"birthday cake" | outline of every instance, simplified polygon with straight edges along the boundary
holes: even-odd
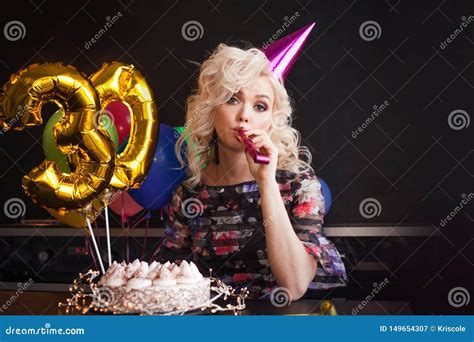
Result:
[[[95,295],[95,306],[104,308],[115,313],[163,313],[193,310],[204,306],[210,301],[210,279],[204,277],[193,262],[182,261],[180,264],[167,262],[163,264],[154,261],[150,264],[144,261],[136,260],[130,263],[121,263],[113,262],[99,281],[94,291]]]

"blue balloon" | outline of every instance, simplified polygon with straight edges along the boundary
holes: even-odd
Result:
[[[324,180],[319,177],[318,178],[318,179],[321,185],[321,189],[325,204],[325,215],[327,215],[331,207],[332,201],[332,195],[328,185],[327,184]]]
[[[125,149],[128,144],[129,138],[129,134],[128,136],[124,138],[121,144],[118,149],[117,154],[121,154]]]
[[[174,150],[175,144],[180,134],[174,128],[160,123],[158,142],[153,160],[148,173],[145,179],[139,189],[131,189],[127,191],[133,199],[144,208],[150,210],[156,210],[166,206],[170,202],[173,191],[186,177],[185,169],[181,167]],[[184,144],[181,152],[184,160]]]

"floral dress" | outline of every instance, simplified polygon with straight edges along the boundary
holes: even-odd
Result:
[[[202,184],[190,189],[181,184],[174,190],[165,222],[166,229],[165,236],[159,245],[156,258],[160,261],[186,260],[195,262],[203,274],[208,275],[211,268],[214,276],[237,289],[247,286],[251,298],[266,298],[277,285],[271,270],[266,251],[265,235],[258,184],[253,180],[233,185],[221,186],[211,186]],[[347,277],[344,264],[336,247],[325,236],[322,228],[324,216],[324,202],[319,181],[312,171],[297,174],[284,170],[277,170],[276,177],[282,200],[295,232],[306,250],[310,254],[317,260],[317,271],[309,287],[315,289],[326,289],[346,285]]]

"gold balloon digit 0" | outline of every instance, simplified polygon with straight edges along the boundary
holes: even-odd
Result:
[[[99,95],[102,109],[105,109],[110,102],[121,101],[129,108],[131,119],[130,135],[128,143],[124,151],[117,156],[114,174],[110,183],[110,189],[119,190],[130,188],[138,188],[145,178],[154,155],[159,132],[158,117],[152,93],[142,74],[131,65],[126,65],[120,62],[105,63],[100,70],[90,76],[90,81],[95,87]]]

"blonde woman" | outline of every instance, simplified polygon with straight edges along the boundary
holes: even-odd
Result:
[[[220,44],[210,57],[201,65],[197,91],[188,98],[185,129],[176,144],[176,153],[189,177],[175,189],[169,208],[169,215],[166,221],[166,234],[158,249],[159,260],[193,260],[203,272],[212,268],[214,276],[237,288],[247,287],[252,298],[268,297],[276,287],[283,287],[292,300],[300,299],[309,288],[323,289],[345,285],[347,280],[345,268],[339,253],[333,244],[325,238],[322,228],[324,216],[324,202],[319,181],[310,165],[311,155],[308,149],[300,146],[300,133],[291,126],[292,109],[288,95],[281,80],[272,73],[269,62],[264,53],[255,48],[243,49]],[[270,157],[270,164],[256,164],[245,150],[245,146],[236,133],[236,128],[243,128],[260,152]],[[180,152],[186,138],[188,139],[186,161],[181,158]]]

